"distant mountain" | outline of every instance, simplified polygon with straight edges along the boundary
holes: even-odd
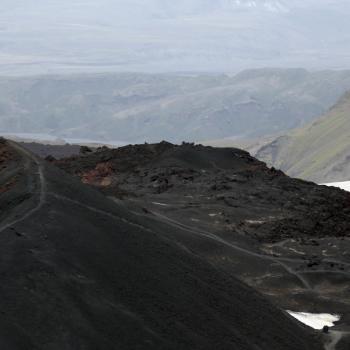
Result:
[[[260,159],[265,161],[269,164],[281,169],[292,176],[315,181],[320,183],[350,180],[350,92],[342,97],[338,103],[319,119],[312,123],[302,128],[297,129],[284,136],[280,137],[257,151],[256,156]]]
[[[0,74],[22,75],[20,74],[122,71],[155,72],[203,71],[220,72],[265,67],[303,67],[315,69],[349,68],[349,61],[350,25],[348,19],[350,15],[350,3],[346,0],[214,0],[98,0],[73,1],[69,0],[38,0],[34,1],[14,0],[2,0],[0,6]]]
[[[165,139],[173,142],[190,141],[200,141],[227,138],[255,138],[282,132],[305,124],[329,109],[345,91],[350,90],[350,71],[333,71],[311,72],[301,69],[263,69],[244,71],[234,76],[224,75],[136,74],[115,74],[31,77],[23,78],[0,78],[0,132],[49,134],[64,139],[85,139],[101,141],[119,141],[139,143],[150,141],[156,142]]]

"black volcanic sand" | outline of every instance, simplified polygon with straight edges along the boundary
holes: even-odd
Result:
[[[240,282],[213,262],[208,261],[183,245],[182,236],[188,236],[184,229],[137,215],[56,168],[37,159],[15,144],[2,141],[0,145],[1,184],[0,269],[1,282],[0,287],[1,310],[0,315],[0,345],[1,349],[178,349],[296,349],[320,350],[321,346],[314,333],[278,309],[251,288]],[[205,247],[208,242],[194,235],[190,239],[192,244]],[[9,178],[14,180],[11,186],[7,185]]]
[[[91,154],[64,159],[55,163],[64,170],[81,178],[83,182],[92,185],[136,213],[144,220],[166,224],[182,231],[175,237],[183,246],[229,274],[236,276],[266,295],[281,308],[297,311],[341,314],[340,330],[350,324],[350,194],[344,191],[288,177],[278,170],[267,168],[265,164],[251,157],[247,152],[230,148],[217,149],[189,144],[178,146],[163,142],[159,144],[127,146],[112,150],[104,147]]]

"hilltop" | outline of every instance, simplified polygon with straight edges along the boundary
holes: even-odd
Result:
[[[320,349],[320,344],[313,334],[230,274],[184,247],[180,242],[185,230],[163,223],[145,219],[111,200],[32,154],[13,142],[0,141],[1,272],[0,295],[2,302],[0,318],[0,344],[2,349],[191,349],[233,349],[255,349],[257,343],[261,349]],[[206,239],[192,236],[193,245],[206,246]]]
[[[345,331],[350,323],[350,310],[348,305],[350,270],[350,236],[350,194],[344,191],[288,177],[283,173],[250,156],[247,152],[234,148],[216,148],[186,143],[179,145],[163,142],[156,144],[131,145],[115,149],[104,148],[52,162],[59,167],[145,219],[164,223],[185,231],[183,235],[177,237],[181,245],[243,281],[266,296],[274,304],[285,310],[341,314],[341,320],[337,329]],[[193,237],[204,238],[209,241],[204,245],[194,244]]]

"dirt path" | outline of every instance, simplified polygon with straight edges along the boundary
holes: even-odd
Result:
[[[312,291],[312,287],[306,279],[299,273],[295,271],[284,262],[287,261],[291,261],[296,262],[292,259],[280,259],[257,253],[241,247],[227,241],[216,235],[206,231],[200,231],[172,219],[162,214],[155,212],[150,212],[154,215],[163,221],[171,225],[176,227],[187,231],[200,236],[208,238],[229,247],[248,255],[256,257],[260,259],[267,260],[275,263],[279,265],[283,268],[290,274],[294,275],[301,283],[305,289]]]
[[[273,262],[279,265],[285,269],[288,273],[295,276],[299,280],[306,290],[313,291],[313,288],[303,274],[320,273],[328,273],[341,274],[345,275],[350,276],[350,273],[341,271],[316,270],[304,272],[302,271],[296,271],[286,263],[305,263],[305,260],[300,259],[286,258],[279,258],[266,255],[251,251],[247,249],[241,247],[229,242],[214,234],[203,230],[198,230],[194,228],[172,219],[164,215],[157,212],[150,212],[150,213],[167,223],[190,232],[216,241],[229,247],[246,254],[252,256],[265,260]],[[341,261],[332,260],[332,262],[343,264]],[[142,214],[135,213],[139,215],[144,215]],[[344,265],[348,265],[345,262]],[[328,260],[324,260],[325,262]]]
[[[60,200],[68,201],[86,209],[129,224],[133,226],[149,232],[153,232],[149,228],[112,213],[90,206],[70,198],[51,192],[47,192],[47,182],[44,171],[44,164],[35,156],[15,143],[9,141],[9,143],[18,153],[22,154],[24,162],[24,169],[30,170],[31,165],[35,165],[37,170],[34,174],[38,176],[37,186],[38,200],[36,205],[22,216],[11,222],[0,226],[0,233],[9,228],[27,219],[41,209],[45,203],[48,195]],[[348,272],[341,272],[322,270],[318,270],[303,272],[296,271],[291,267],[287,263],[301,263],[305,261],[301,259],[281,258],[266,255],[246,249],[235,244],[231,243],[216,235],[210,232],[197,229],[170,218],[160,213],[150,211],[154,218],[179,229],[184,230],[193,234],[210,239],[247,255],[275,263],[280,266],[291,275],[295,276],[306,290],[313,291],[313,288],[303,274],[320,273],[340,273],[350,275]],[[325,345],[325,350],[336,350],[339,343],[343,337],[350,335],[350,332],[340,331],[330,331],[328,341]],[[335,260],[323,260],[343,264],[347,266],[350,264],[340,262]],[[139,216],[147,216],[144,214],[132,212]],[[32,192],[29,188],[27,192]]]
[[[122,217],[108,212],[91,206],[89,206],[81,202],[72,199],[65,196],[59,195],[55,193],[49,191],[48,195],[60,200],[67,201],[76,205],[84,208],[90,211],[98,213],[102,215],[110,217],[110,218],[118,220],[131,225],[132,226],[139,228],[146,231],[154,233],[153,232],[153,231],[146,227],[142,225],[133,222]]]
[[[164,215],[157,212],[151,212],[155,217],[168,224],[187,231],[200,236],[208,238],[245,254],[261,259],[270,261],[279,265],[289,273],[297,278],[306,290],[312,291],[313,289],[308,280],[304,277],[302,272],[295,271],[291,267],[287,265],[288,262],[293,263],[304,262],[304,260],[287,258],[278,258],[254,252],[231,243],[210,232],[199,230],[172,219]],[[46,179],[44,173],[44,167],[41,162],[32,154],[20,146],[13,142],[9,141],[9,144],[26,158],[30,160],[37,165],[39,180],[39,200],[36,206],[21,217],[0,227],[0,232],[5,230],[14,225],[23,221],[32,215],[42,207],[46,200],[47,193],[46,188]],[[138,224],[129,221],[124,218],[118,216],[90,206],[85,205],[85,204],[57,194],[55,193],[50,193],[48,194],[57,198],[57,199],[66,200],[90,210],[122,221],[143,229],[147,231],[152,231],[147,228]],[[319,271],[314,270],[307,273],[321,273],[319,272],[338,273],[330,271],[322,270]],[[144,214],[134,213],[138,215],[142,215]],[[348,275],[350,273],[342,273]]]
[[[25,214],[19,218],[9,223],[0,226],[0,233],[13,226],[25,220],[39,210],[43,205],[46,199],[46,180],[44,175],[43,166],[39,160],[32,154],[12,141],[7,142],[18,152],[24,156],[25,168],[29,168],[29,160],[36,164],[38,171],[37,175],[39,176],[39,200],[36,206]]]

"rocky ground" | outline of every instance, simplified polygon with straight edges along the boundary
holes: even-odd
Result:
[[[321,348],[318,335],[298,323],[255,291],[238,280],[216,260],[220,251],[226,247],[211,236],[192,232],[186,227],[150,213],[151,207],[142,209],[135,203],[118,203],[28,152],[17,144],[0,140],[0,187],[2,191],[0,198],[1,217],[0,230],[0,293],[1,303],[0,324],[0,347],[5,350],[30,349],[54,350],[59,349],[231,349],[250,350],[257,349],[316,350]]]
[[[81,178],[83,182],[99,188],[105,193],[121,199],[132,198],[154,198],[171,197],[175,200],[180,198],[184,206],[193,207],[200,205],[203,210],[221,208],[220,212],[208,213],[208,215],[224,228],[258,239],[259,241],[273,243],[289,238],[300,241],[329,236],[330,232],[333,237],[348,237],[350,230],[350,194],[343,191],[316,185],[312,183],[289,178],[278,170],[267,168],[265,164],[254,159],[246,152],[236,149],[218,149],[188,144],[177,146],[165,143],[151,145],[129,146],[113,150],[101,148],[96,151],[55,162],[62,169]],[[167,199],[165,204],[174,204]]]
[[[215,264],[227,272],[232,273],[267,296],[282,308],[297,311],[337,313],[343,315],[338,328],[345,331],[350,324],[350,194],[344,191],[290,178],[279,171],[268,167],[241,150],[229,148],[219,149],[189,144],[177,146],[164,142],[159,144],[128,146],[113,150],[106,148],[54,162],[57,166],[78,177],[85,183],[95,187],[141,217],[162,222],[187,231],[187,235],[177,239],[189,250]],[[194,235],[208,239],[208,245],[198,247],[188,238]]]

